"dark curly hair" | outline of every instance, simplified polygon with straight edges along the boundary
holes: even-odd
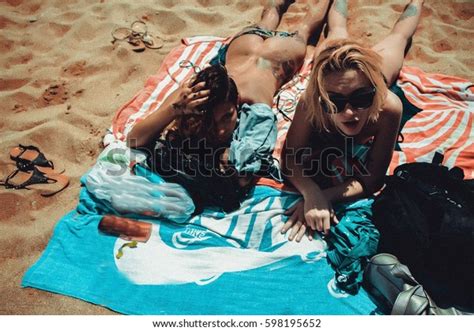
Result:
[[[214,141],[213,134],[209,128],[213,127],[213,113],[216,106],[222,103],[229,102],[235,105],[238,103],[238,94],[237,87],[233,79],[230,78],[225,67],[221,65],[213,65],[203,69],[197,74],[192,86],[205,81],[205,88],[211,91],[208,100],[205,104],[199,106],[198,109],[202,114],[189,114],[180,116],[169,130],[165,138],[174,140],[177,139],[182,140],[186,139],[197,140],[205,139],[212,145]]]
[[[213,110],[218,104],[225,102],[229,102],[233,104],[237,104],[238,98],[237,88],[235,83],[232,78],[229,77],[225,67],[221,65],[213,65],[202,70],[197,74],[193,86],[204,81],[206,85],[206,89],[210,90],[209,98],[207,102],[199,107],[199,110],[206,113]]]

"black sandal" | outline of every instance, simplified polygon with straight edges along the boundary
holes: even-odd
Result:
[[[48,160],[40,150],[36,146],[30,145],[27,146],[19,144],[19,147],[15,147],[10,150],[10,158],[16,162],[16,167],[22,171],[28,171],[33,170],[36,166],[42,173],[48,173],[54,170],[54,165],[52,161]]]
[[[61,191],[68,186],[69,180],[66,176],[58,174],[48,173],[48,174],[41,172],[38,168],[34,167],[33,170],[27,171],[22,171],[21,169],[17,169],[7,176],[3,182],[0,182],[6,189],[24,189],[31,190],[30,185],[37,185],[32,189],[39,189],[42,196],[51,196]],[[17,179],[21,182],[16,184],[11,181]]]

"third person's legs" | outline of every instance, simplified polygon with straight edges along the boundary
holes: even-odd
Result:
[[[289,31],[293,32],[298,30],[298,36],[307,44],[309,39],[317,29],[321,28],[324,22],[329,6],[330,0],[314,0],[309,2],[308,6],[308,10],[303,19],[303,20],[293,27],[289,27]]]
[[[347,29],[347,25],[348,9],[347,0],[334,0],[328,13],[328,19],[327,25],[328,33],[326,37],[320,44],[316,46],[315,57],[327,46],[328,41],[339,39],[344,39],[349,37]]]
[[[420,18],[423,2],[423,0],[411,0],[398,20],[395,24],[390,34],[372,48],[381,55],[383,60],[382,70],[389,86],[398,78],[405,56],[405,50],[418,25]]]
[[[269,30],[275,30],[278,26],[280,22],[282,16],[294,0],[268,0],[264,8],[262,13],[261,18],[257,25],[262,28]]]

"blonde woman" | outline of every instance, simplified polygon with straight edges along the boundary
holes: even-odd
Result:
[[[389,165],[398,134],[402,112],[402,104],[399,98],[387,88],[397,80],[402,65],[406,48],[418,24],[423,0],[411,0],[389,35],[382,41],[372,48],[367,48],[350,38],[346,29],[347,9],[347,1],[335,0],[332,5],[328,14],[328,37],[316,50],[315,58],[308,88],[298,104],[292,124],[288,132],[282,158],[283,168],[288,180],[302,193],[304,200],[288,211],[291,216],[283,228],[283,233],[291,229],[290,238],[299,241],[308,229],[322,231],[327,234],[331,223],[339,223],[332,208],[332,203],[366,197],[379,190],[383,184],[383,179]],[[308,176],[300,151],[305,148],[320,150],[329,147],[348,145],[334,143],[350,140],[357,145],[369,145],[364,174],[347,179],[340,183],[322,188],[315,176]]]

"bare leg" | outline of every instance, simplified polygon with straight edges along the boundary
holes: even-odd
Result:
[[[307,49],[307,42],[311,35],[323,24],[329,5],[330,0],[311,0],[308,9],[302,21],[288,28],[290,32],[298,32],[294,37],[286,37],[276,36],[265,40],[264,44],[259,53],[261,57],[258,64],[259,67],[271,67],[272,73],[278,80],[279,87],[290,80],[304,62]]]
[[[249,54],[255,52],[255,48],[264,43],[264,39],[256,34],[244,34],[233,40],[228,49],[226,57],[227,65],[232,64],[234,62],[238,63],[246,60]],[[277,27],[283,14],[294,1],[295,0],[267,0],[267,3],[261,15],[261,20],[256,24],[261,28],[269,30],[275,30]]]
[[[298,31],[298,36],[307,44],[309,39],[315,32],[315,31],[322,27],[329,7],[330,0],[319,0],[316,5],[310,2],[308,10],[303,19],[298,25],[293,28],[290,28],[290,31]]]
[[[283,14],[294,1],[295,0],[267,0],[267,3],[262,13],[261,18],[258,24],[259,27],[270,30],[275,30],[278,26],[280,21]]]
[[[330,10],[328,14],[328,34],[326,40],[337,39],[341,39],[348,38],[347,24],[348,10],[347,0],[334,0]]]
[[[347,25],[348,9],[347,0],[334,0],[329,10],[328,15],[328,33],[326,39],[319,44],[316,48],[315,55],[316,57],[327,45],[328,41],[339,39],[344,39],[349,37],[347,29]]]
[[[395,24],[390,34],[384,39],[372,48],[381,55],[383,60],[382,71],[389,84],[390,86],[398,77],[404,60],[406,47],[414,33],[419,22],[422,7],[424,0],[411,0],[398,20]]]

